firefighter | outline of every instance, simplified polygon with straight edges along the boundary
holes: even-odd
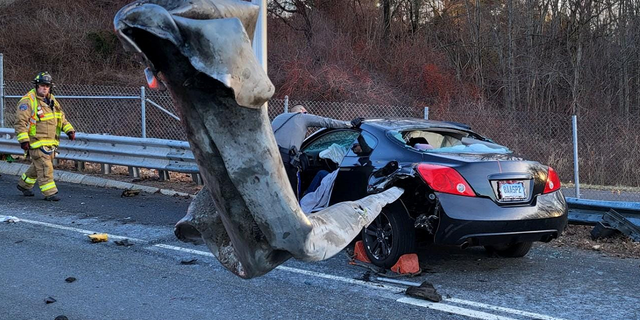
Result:
[[[26,196],[34,196],[32,189],[37,180],[41,192],[44,196],[44,200],[51,201],[58,201],[61,199],[57,196],[58,190],[54,182],[53,167],[53,161],[56,149],[59,144],[60,133],[64,131],[70,140],[75,140],[75,130],[66,117],[59,103],[51,92],[53,84],[51,75],[47,72],[37,74],[33,82],[36,87],[22,97],[18,104],[15,129],[20,146],[31,159],[31,165],[19,180],[17,188]]]

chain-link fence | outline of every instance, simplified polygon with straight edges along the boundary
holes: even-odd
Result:
[[[582,116],[578,118],[579,136],[579,161],[581,194],[583,198],[610,200],[640,201],[640,135],[634,127],[639,122],[640,118],[621,117],[610,114]],[[573,150],[571,116],[544,112],[533,113],[493,111],[470,108],[466,111],[431,109],[429,117],[434,120],[453,121],[468,124],[476,131],[510,148],[517,155],[552,166],[559,174],[565,186],[571,187],[574,182]],[[112,98],[59,98],[63,108],[76,129],[81,132],[138,137],[142,136],[142,108],[141,89],[128,87],[72,85],[59,85],[53,89],[56,96],[103,96]],[[423,117],[424,109],[415,107],[370,105],[342,102],[326,102],[273,99],[269,101],[269,115],[272,119],[289,107],[302,104],[313,114],[345,120],[357,117]],[[146,137],[186,141],[184,130],[177,119],[179,115],[169,94],[146,90],[145,113]],[[29,83],[7,81],[5,85],[5,96],[22,96],[34,86]],[[15,108],[19,98],[5,98],[5,127],[12,127],[15,120]],[[573,188],[565,189],[566,196],[576,196]]]

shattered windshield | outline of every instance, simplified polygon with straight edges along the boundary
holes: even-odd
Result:
[[[420,129],[400,131],[394,130],[387,131],[388,136],[393,140],[397,141],[409,148],[415,151],[430,153],[447,153],[500,154],[505,154],[513,152],[506,147],[498,144],[489,139],[485,138],[474,133],[448,128],[431,128],[427,129]]]

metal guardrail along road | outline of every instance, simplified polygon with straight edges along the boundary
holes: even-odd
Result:
[[[199,173],[198,168],[188,142],[148,138],[138,138],[93,134],[77,133],[75,142],[65,138],[61,139],[57,157],[59,159],[72,160],[82,162],[90,162],[161,170],[186,173]],[[15,131],[11,128],[0,128],[0,154],[9,154],[20,155],[24,154],[15,137]]]

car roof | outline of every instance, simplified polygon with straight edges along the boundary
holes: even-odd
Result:
[[[466,131],[471,131],[470,126],[460,123],[444,121],[427,120],[418,118],[375,118],[371,119],[365,119],[363,125],[374,127],[385,131],[392,130],[396,130],[400,131],[420,129],[437,128],[448,128]]]

